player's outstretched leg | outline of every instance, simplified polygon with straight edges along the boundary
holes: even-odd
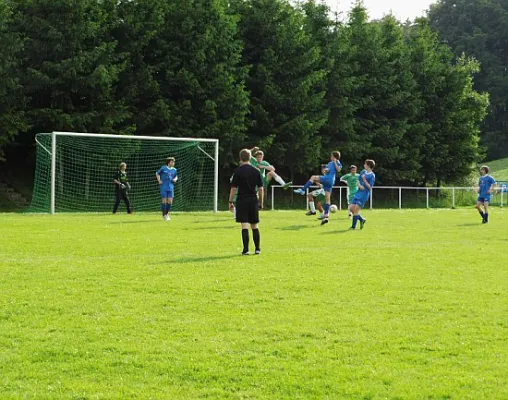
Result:
[[[296,193],[301,195],[305,195],[306,191],[313,185],[315,181],[318,181],[319,183],[319,176],[314,175],[309,179],[302,188],[293,191]]]

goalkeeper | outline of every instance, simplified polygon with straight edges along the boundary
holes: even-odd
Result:
[[[115,192],[116,198],[113,210],[113,214],[117,214],[116,213],[122,199],[125,203],[128,213],[131,214],[132,210],[128,194],[128,190],[130,189],[130,185],[128,181],[126,170],[127,166],[125,162],[122,162],[119,167],[119,169],[115,175],[113,181],[115,185]]]

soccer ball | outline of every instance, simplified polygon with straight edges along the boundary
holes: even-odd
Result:
[[[332,213],[334,213],[338,211],[338,207],[334,204],[333,203],[330,207],[329,211]]]

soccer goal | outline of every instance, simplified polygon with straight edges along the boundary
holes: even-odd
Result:
[[[83,133],[53,132],[36,135],[36,165],[33,196],[28,212],[45,212],[53,214],[57,212],[111,212],[115,196],[114,176],[121,162],[127,163],[127,174],[131,187],[129,195],[135,211],[157,211],[160,206],[159,186],[155,177],[156,171],[164,164],[167,157],[175,157],[179,179],[175,186],[175,198],[173,206],[174,211],[217,211],[218,191],[218,139],[177,138],[163,137],[108,135]]]

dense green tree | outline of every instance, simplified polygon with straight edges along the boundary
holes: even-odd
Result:
[[[130,64],[122,78],[125,86],[120,90],[129,103],[138,134],[189,137],[194,136],[220,138],[224,154],[229,156],[223,160],[228,161],[232,148],[244,141],[245,119],[248,108],[248,95],[245,89],[244,81],[246,70],[240,66],[242,46],[237,37],[235,18],[227,11],[224,1],[217,0],[160,0],[162,1],[124,2],[121,7],[124,24],[117,32],[123,50],[130,53]]]
[[[418,159],[413,143],[421,139],[421,131],[414,125],[419,103],[416,93],[416,84],[411,74],[409,52],[404,40],[403,30],[400,24],[390,16],[379,22],[368,22],[366,10],[359,2],[352,10],[345,31],[348,45],[344,47],[343,56],[339,61],[347,65],[338,76],[336,86],[340,87],[343,82],[342,98],[337,98],[338,104],[332,106],[332,118],[336,118],[336,133],[340,147],[345,153],[345,160],[362,166],[362,162],[366,157],[374,158],[378,164],[377,170],[383,183],[414,180]]]
[[[440,0],[430,9],[429,16],[432,26],[438,30],[440,38],[450,46],[457,57],[465,53],[476,58],[481,64],[481,69],[475,77],[475,89],[481,92],[489,92],[491,101],[488,115],[482,128],[482,143],[488,147],[488,158],[496,158],[508,155],[508,61],[506,57],[508,53],[508,0]]]
[[[293,172],[307,172],[310,167],[315,167],[321,155],[321,143],[317,134],[326,121],[328,112],[324,104],[326,71],[320,68],[321,57],[320,50],[306,31],[302,28],[305,24],[304,16],[285,1],[275,0],[249,0],[239,6],[241,36],[244,42],[244,64],[250,66],[247,86],[251,94],[249,136],[249,141],[270,150],[271,159],[288,168]]]
[[[3,148],[13,140],[18,133],[27,129],[27,125],[24,116],[24,98],[22,88],[19,81],[19,60],[16,55],[22,51],[23,44],[19,36],[15,32],[11,32],[12,12],[8,2],[0,1],[0,161],[4,161],[3,156]]]
[[[20,55],[22,59],[21,68],[25,94],[28,98],[27,113],[33,132],[46,132],[56,130],[90,132],[117,133],[116,126],[125,120],[126,112],[121,100],[115,98],[114,92],[119,73],[124,67],[124,60],[115,52],[116,42],[111,36],[111,30],[116,23],[114,2],[110,0],[20,0],[15,3],[13,28],[24,40],[25,46]]]
[[[449,47],[440,42],[436,33],[431,30],[426,19],[420,19],[410,28],[408,38],[411,46],[412,72],[418,84],[423,103],[419,111],[418,119],[426,128],[425,140],[421,147],[420,173],[422,185],[445,182],[452,183],[468,175],[474,163],[480,156],[478,145],[479,135],[479,127],[485,115],[488,104],[488,96],[474,91],[472,85],[472,75],[478,71],[478,63],[470,59],[462,58],[454,65],[454,57]]]

